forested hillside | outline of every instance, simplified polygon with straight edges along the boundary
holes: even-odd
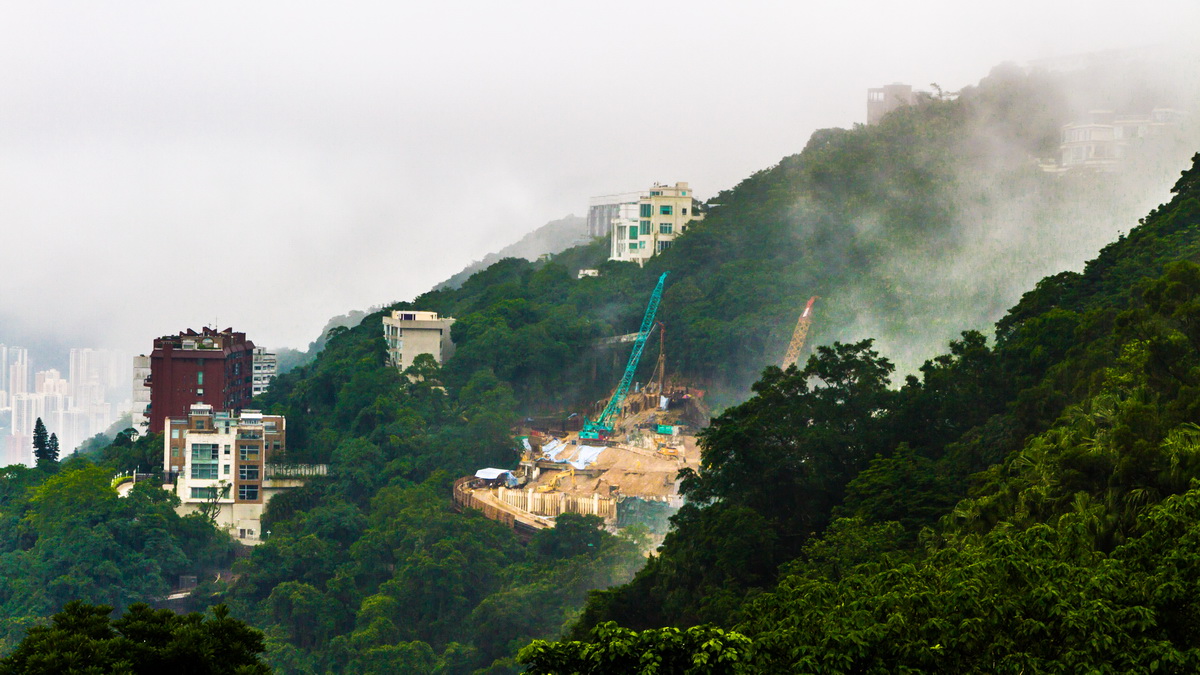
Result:
[[[161,437],[151,437],[137,446],[120,436],[115,445],[90,458],[75,457],[35,468],[8,466],[0,474],[0,649],[7,653],[23,636],[25,629],[46,619],[74,599],[124,608],[134,603],[161,600],[176,584],[180,574],[196,575],[214,569],[228,569],[233,559],[234,542],[200,515],[181,517],[175,513],[171,496],[151,481],[140,482],[122,499],[113,485],[114,473],[131,470],[139,460],[145,468],[144,453],[161,453]]]
[[[646,266],[607,262],[604,240],[566,250],[546,264],[506,258],[462,282],[396,305],[453,315],[456,353],[443,367],[424,357],[403,375],[387,364],[378,310],[352,326],[332,328],[317,358],[279,377],[258,404],[288,417],[288,461],[329,464],[331,473],[269,503],[266,542],[233,564],[231,542],[202,518],[177,518],[168,498],[148,485],[118,499],[111,474],[160,462],[161,437],[127,440],[58,467],[9,471],[0,485],[0,523],[6,530],[0,598],[10,646],[22,627],[47,617],[73,597],[117,605],[162,598],[177,575],[232,566],[232,572],[193,595],[197,608],[220,601],[267,634],[267,659],[279,673],[384,672],[513,673],[521,646],[565,634],[606,644],[619,656],[623,639],[689,659],[696,644],[765,672],[924,669],[992,671],[1006,652],[1031,672],[1097,662],[1187,664],[1196,586],[1188,560],[1200,427],[1195,427],[1200,379],[1200,337],[1193,335],[1200,270],[1185,262],[1200,253],[1200,168],[1178,180],[1175,197],[1136,227],[1131,205],[1162,199],[1160,167],[1174,162],[1170,146],[1145,148],[1128,173],[1071,177],[1044,173],[1036,159],[1055,153],[1059,126],[1078,110],[1065,81],[1003,68],[955,98],[927,98],[873,126],[819,131],[804,149],[709,200],[706,218]],[[705,466],[682,483],[689,499],[658,555],[646,562],[644,532],[603,533],[592,519],[567,517],[526,545],[499,523],[451,511],[450,481],[481,467],[515,464],[514,422],[537,412],[575,412],[612,391],[622,360],[592,347],[594,339],[637,329],[654,278],[671,270],[661,309],[669,372],[727,408],[704,434]],[[799,312],[810,295],[821,295],[806,366],[775,369]],[[524,656],[537,673],[584,654],[576,643],[536,643]],[[723,628],[631,634],[604,622],[639,630],[713,623]],[[1114,239],[1082,272],[1061,272]],[[1104,626],[1096,645],[1078,627]],[[575,278],[581,267],[599,267],[600,277]],[[995,338],[977,331],[999,319]],[[1079,589],[1091,577],[1102,590]]]
[[[544,255],[553,255],[575,246],[588,239],[586,218],[571,215],[549,222],[524,236],[520,240],[486,256],[482,259],[473,263],[434,288],[458,288],[470,277],[505,258],[523,258],[529,260],[535,260]]]
[[[1037,160],[1058,154],[1059,127],[1094,106],[1126,104],[1122,97],[1086,78],[1029,74],[1003,66],[956,98],[928,98],[890,114],[879,126],[818,130],[803,149],[710,199],[705,219],[644,268],[608,262],[605,242],[568,250],[546,266],[509,259],[475,275],[458,289],[437,290],[417,298],[411,306],[459,318],[453,334],[460,353],[447,369],[450,381],[461,384],[482,367],[514,385],[523,410],[575,405],[605,396],[617,376],[610,361],[587,350],[591,338],[635,331],[650,288],[663,270],[672,272],[659,315],[666,327],[667,370],[711,391],[717,407],[743,400],[763,367],[779,363],[797,317],[810,296],[819,295],[811,343],[873,339],[904,373],[913,372],[964,328],[988,326],[1041,277],[1080,265],[1158,202],[1194,150],[1195,123],[1132,148],[1126,172],[1059,175],[1042,171]],[[574,272],[581,267],[600,267],[602,276],[575,281]],[[1092,90],[1108,91],[1109,100],[1083,97],[1078,89],[1086,82]],[[1141,105],[1173,98],[1148,86]]]
[[[592,339],[635,329],[654,275],[671,268],[672,282],[663,301],[670,363],[690,381],[715,385],[732,401],[740,379],[781,353],[798,307],[813,292],[825,297],[816,341],[858,330],[846,299],[876,293],[874,317],[916,344],[1002,316],[998,278],[1011,282],[1014,261],[1032,259],[1024,273],[1053,260],[1054,242],[1081,234],[1050,216],[1098,212],[1115,204],[1095,182],[1051,180],[1029,161],[1057,139],[1051,84],[1004,70],[954,101],[933,99],[891,116],[879,127],[819,132],[804,151],[712,200],[707,219],[645,268],[603,262],[605,242],[566,251],[548,264],[506,259],[471,277],[459,289],[441,289],[399,305],[454,315],[457,352],[442,370],[425,361],[404,378],[385,366],[377,312],[352,329],[335,333],[316,362],[279,379],[263,405],[289,417],[294,460],[332,462],[333,477],[271,505],[272,541],[256,550],[229,593],[232,605],[272,635],[272,661],[286,672],[395,667],[510,670],[512,651],[530,637],[555,634],[587,589],[619,581],[639,565],[629,544],[611,539],[564,567],[515,545],[510,534],[485,520],[448,514],[448,479],[484,465],[511,465],[510,424],[522,415],[541,410],[566,410],[607,394],[619,365],[591,350]],[[1095,375],[1065,357],[1082,326],[1101,332],[1115,319],[1082,306],[1015,323],[1033,300],[1111,267],[1104,281],[1085,282],[1124,299],[1134,278],[1157,273],[1178,247],[1162,246],[1130,263],[1115,248],[1148,238],[1144,228],[1105,251],[1081,276],[1068,272],[1042,284],[1001,323],[1000,344],[968,330],[912,377],[901,379],[881,345],[862,338],[821,348],[801,371],[768,370],[749,401],[727,411],[707,434],[706,470],[685,483],[693,504],[681,512],[662,552],[627,586],[595,596],[575,634],[609,618],[635,628],[740,620],[746,599],[775,588],[780,566],[812,549],[842,567],[875,554],[875,539],[910,556],[919,533],[971,492],[972,478],[1021,448],[1026,436],[1045,432]],[[998,214],[1008,199],[1029,205],[1029,191],[1047,205],[999,259],[970,279],[940,264],[970,246],[967,212],[990,203]],[[1006,152],[967,202],[951,200],[972,174],[959,151],[985,128],[992,136],[1007,128]],[[935,299],[902,290],[929,275],[948,275]],[[836,518],[843,539],[812,540]],[[575,279],[575,268],[600,266],[601,277]],[[1093,367],[1110,355],[1086,354]]]
[[[656,630],[641,635],[615,630],[605,620],[640,629],[711,622],[734,630],[704,648],[725,658],[705,672],[1194,672],[1200,664],[1200,603],[1200,333],[1200,154],[1174,187],[1175,197],[1089,263],[1082,274],[1066,273],[1046,278],[999,322],[995,346],[969,331],[897,389],[887,387],[892,365],[867,342],[822,347],[803,370],[768,368],[750,400],[725,412],[704,434],[704,467],[683,485],[689,499],[659,555],[627,586],[595,594],[574,636],[597,643],[534,644],[522,655],[535,672],[590,672],[602,654],[620,669],[620,644],[640,643],[645,652],[680,658],[681,639]]]

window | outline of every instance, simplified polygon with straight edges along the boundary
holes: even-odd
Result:
[[[668,205],[660,205],[660,215],[672,215],[672,206]]]
[[[629,226],[628,237],[630,239],[637,239],[638,237],[639,226],[635,225],[633,226]]]
[[[645,204],[640,204],[640,217],[644,218],[648,218],[652,216],[653,212],[652,205],[647,203],[643,203]]]
[[[204,385],[204,372],[205,371],[201,370],[197,372],[197,385]]]
[[[191,479],[214,479],[218,477],[218,467],[217,463],[219,450],[217,444],[204,444],[199,443],[191,445]]]
[[[663,192],[659,191],[651,191],[649,196],[661,196]]]
[[[681,191],[681,196],[687,196],[687,191],[685,190],[683,191]],[[685,208],[684,213],[686,216],[686,210]]]
[[[651,221],[647,220],[640,221],[640,232],[642,235],[646,235],[650,234],[651,228]]]
[[[192,445],[192,449],[191,456],[193,460],[204,461],[214,461],[218,459],[218,448],[216,444],[205,444],[197,443]]]
[[[681,213],[683,216],[687,216],[688,214],[688,209],[685,207],[681,209]]]
[[[195,422],[195,428],[198,430],[205,430],[205,420],[201,419],[197,419]]]
[[[657,249],[659,253],[666,250],[671,247],[672,241],[660,241],[657,245]]]
[[[231,466],[230,464],[227,464],[223,465],[223,474],[228,476],[231,472]]]
[[[251,484],[249,485],[238,485],[238,500],[257,500],[259,493],[259,486]]]
[[[193,487],[191,490],[191,499],[217,499],[217,487]]]
[[[174,439],[179,439],[180,437],[180,429],[176,428],[172,428],[171,433],[171,438]]]
[[[239,448],[239,458],[242,460],[257,460],[260,455],[259,447],[252,445],[241,445]]]
[[[197,463],[193,462],[191,469],[191,479],[218,479],[217,464],[213,464]]]
[[[659,228],[659,234],[673,234],[673,225],[670,223],[660,223]]]
[[[259,467],[256,465],[239,465],[239,480],[259,480]]]
[[[198,388],[196,391],[196,395],[199,396],[203,396],[204,392],[203,388]]]

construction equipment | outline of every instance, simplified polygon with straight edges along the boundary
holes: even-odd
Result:
[[[813,296],[809,300],[797,323],[787,350],[781,365],[784,370],[796,364],[806,341],[811,322],[811,309],[818,296]]]
[[[659,396],[663,395],[663,389],[665,381],[665,326],[661,321],[656,324],[659,329],[659,336],[660,340],[658,357],[655,368],[652,383],[656,383],[656,387],[652,388],[648,386],[647,388],[655,394]]]
[[[601,338],[597,338],[592,341],[592,346],[598,348],[607,348],[614,347],[635,342],[641,333],[639,332],[625,334]],[[657,322],[654,328],[665,328],[661,322]]]
[[[668,272],[664,272],[660,277],[651,297],[624,373],[616,389],[602,412],[594,422],[585,418],[583,427],[578,437],[583,440],[597,440],[606,439],[613,431],[612,422],[631,385],[647,339],[655,324],[655,319]]]
[[[559,483],[565,478],[575,476],[575,469],[573,467],[568,470],[559,472],[548,484],[540,485],[536,488],[536,492],[543,493],[557,491]]]

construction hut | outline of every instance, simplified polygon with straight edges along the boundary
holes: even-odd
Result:
[[[495,468],[487,468],[478,470],[475,474],[475,479],[476,487],[484,487],[488,488],[501,487],[513,488],[518,486],[518,480],[510,470]]]

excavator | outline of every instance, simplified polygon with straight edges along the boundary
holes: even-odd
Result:
[[[566,471],[561,471],[547,484],[537,486],[536,492],[541,493],[545,493],[557,491],[560,481],[568,477],[571,477],[575,475],[575,471],[574,467],[572,467]]]

